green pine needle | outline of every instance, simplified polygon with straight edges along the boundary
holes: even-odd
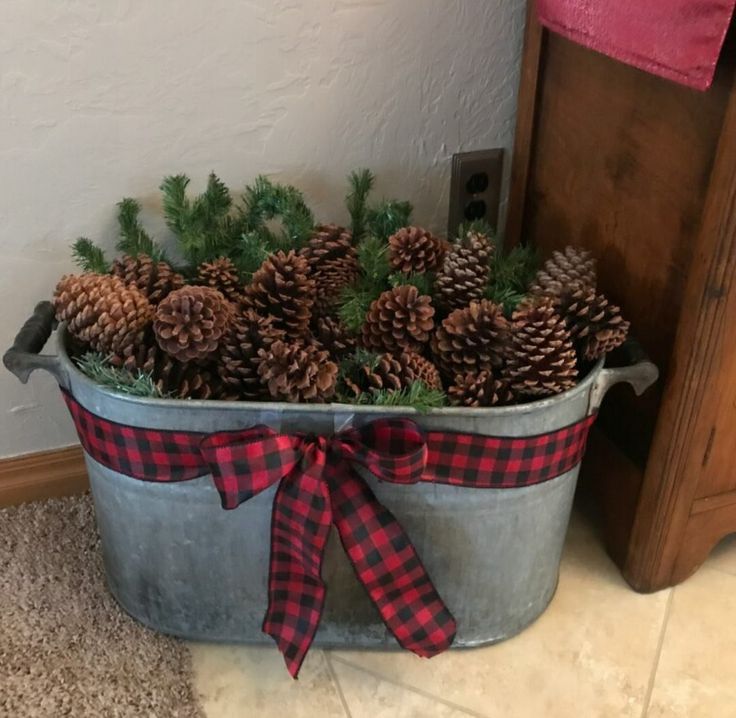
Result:
[[[75,360],[76,364],[83,373],[95,382],[107,388],[117,392],[140,397],[161,398],[162,394],[149,374],[141,371],[133,372],[112,366],[104,355],[96,352],[88,352]]]
[[[524,292],[520,292],[512,288],[499,288],[491,286],[486,293],[486,298],[498,305],[503,305],[504,313],[507,317],[511,316],[518,306],[528,295]]]
[[[339,366],[340,372],[340,377],[355,378],[357,373],[361,371],[364,366],[368,366],[372,370],[376,368],[380,360],[380,354],[361,348],[357,348],[356,350],[342,359]]]
[[[84,272],[105,274],[109,272],[110,266],[106,258],[103,250],[97,246],[89,239],[84,237],[80,237],[72,244],[72,255],[75,262]]]
[[[307,205],[301,192],[292,186],[275,183],[264,176],[258,176],[251,185],[246,187],[244,193],[244,204],[240,211],[239,219],[243,233],[258,231],[267,238],[271,249],[289,249],[302,247],[312,235],[315,224],[314,216]],[[267,224],[275,219],[279,219],[282,225],[280,233],[274,233]]]
[[[135,257],[141,254],[147,254],[156,261],[164,260],[164,253],[142,227],[139,218],[141,209],[140,204],[133,198],[124,198],[118,205],[118,218],[120,234],[116,247],[118,251],[130,256]]]
[[[447,405],[446,396],[443,391],[429,388],[422,381],[415,381],[409,387],[398,390],[379,390],[362,394],[358,403],[366,403],[378,406],[399,406],[412,408],[421,413],[425,413],[433,409],[440,408]]]
[[[184,234],[191,209],[189,200],[186,195],[186,189],[190,181],[186,175],[181,174],[165,177],[160,186],[163,197],[163,209],[166,222],[170,230],[179,237]]]
[[[206,261],[211,261],[221,256],[228,256],[232,253],[234,245],[242,233],[240,223],[230,216],[232,200],[228,187],[214,174],[210,173],[205,191],[190,201],[186,192],[190,179],[184,175],[175,175],[164,178],[161,187],[163,198],[163,207],[167,225],[177,237],[182,253],[189,264],[194,267]]]
[[[242,235],[240,240],[236,247],[235,257],[234,261],[243,281],[247,283],[268,257],[270,253],[269,248],[269,238],[263,236],[262,232],[256,231],[252,231]]]
[[[374,287],[362,283],[358,285],[346,288],[343,292],[340,305],[338,309],[338,317],[345,327],[350,333],[357,334],[361,331],[367,313],[371,304],[380,294],[380,290],[376,291]]]
[[[362,240],[357,248],[358,259],[367,284],[372,286],[383,291],[386,287],[391,270],[388,253],[388,246],[385,241],[376,236],[369,236]]]
[[[413,207],[408,201],[385,200],[378,205],[369,209],[366,218],[367,229],[369,233],[385,241],[400,229],[410,225]]]
[[[204,215],[208,221],[213,221],[219,218],[225,217],[230,211],[232,204],[232,198],[229,190],[225,183],[220,180],[214,172],[211,172],[208,178],[208,183],[205,192],[196,200],[195,204],[201,205]]]
[[[361,241],[365,233],[365,229],[367,206],[367,199],[375,183],[375,175],[368,169],[365,168],[351,172],[348,179],[350,187],[350,190],[346,197],[346,205],[351,218],[351,228],[355,242]]]
[[[518,245],[505,255],[499,252],[494,259],[492,267],[491,280],[486,292],[487,297],[496,303],[503,304],[506,312],[511,313],[525,297],[539,267],[539,258],[537,252],[528,246]]]
[[[350,332],[359,333],[362,327],[370,305],[382,292],[389,288],[389,283],[388,279],[391,272],[388,256],[388,245],[378,237],[368,236],[361,241],[357,248],[358,257],[362,272],[362,278],[354,285],[347,288],[342,294],[338,311],[339,318]]]

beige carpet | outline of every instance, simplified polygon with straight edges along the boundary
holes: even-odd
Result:
[[[142,628],[120,610],[105,588],[91,499],[87,496],[51,501],[0,510],[0,716],[24,718],[110,718],[190,718],[202,716],[190,682],[190,654],[185,645]]]

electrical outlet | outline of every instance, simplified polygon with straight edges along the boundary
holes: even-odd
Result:
[[[464,222],[484,220],[496,231],[498,223],[503,167],[504,148],[461,153],[453,156],[448,228],[448,235],[451,239],[456,236],[459,226]]]

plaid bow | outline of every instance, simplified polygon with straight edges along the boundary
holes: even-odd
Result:
[[[390,511],[381,505],[354,466],[362,465],[381,480],[399,483],[415,483],[421,479],[429,452],[422,432],[414,422],[400,419],[375,421],[361,429],[349,429],[330,438],[301,434],[281,435],[262,425],[242,432],[222,432],[204,438],[199,449],[209,465],[224,508],[233,508],[280,481],[273,506],[268,610],[262,629],[276,641],[292,676],[296,677],[316,632],[322,612],[326,591],[320,570],[330,528],[333,523],[357,575],[386,624],[401,646],[428,658],[450,647],[456,632],[456,622],[435,589],[408,536]]]
[[[573,469],[581,461],[594,414],[569,426],[529,437],[498,437],[433,430],[423,432],[413,421],[380,419],[329,438],[304,434],[282,435],[264,426],[209,435],[190,431],[143,428],[119,424],[91,413],[66,391],[62,391],[86,454],[109,469],[140,480],[159,482],[189,481],[211,472],[225,509],[231,509],[280,481],[274,502],[268,610],[263,629],[275,639],[295,677],[317,630],[326,591],[321,575],[321,562],[330,526],[334,524],[357,574],[386,623],[401,645],[423,656],[432,656],[452,645],[456,623],[435,590],[413,546],[394,516],[380,504],[355,467],[362,465],[380,479],[396,483],[428,482],[480,489],[520,488],[551,480]]]

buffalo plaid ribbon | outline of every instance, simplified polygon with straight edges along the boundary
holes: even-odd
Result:
[[[279,484],[273,503],[268,607],[262,630],[275,640],[293,677],[297,676],[318,627],[327,591],[320,571],[330,527],[334,525],[356,573],[386,625],[401,646],[423,657],[431,657],[450,647],[456,632],[455,620],[437,592],[408,536],[391,512],[380,504],[356,467],[363,466],[381,481],[404,484],[431,482],[473,488],[516,488],[548,481],[572,469],[582,459],[589,430],[596,416],[547,434],[521,438],[492,437],[441,431],[424,431],[411,419],[382,419],[326,437],[300,433],[280,434],[265,426],[211,434],[134,427],[111,422],[88,411],[68,393],[63,393],[85,451],[96,461],[113,470],[140,480],[160,482],[186,481],[211,473],[224,509],[233,509],[271,486]]]

